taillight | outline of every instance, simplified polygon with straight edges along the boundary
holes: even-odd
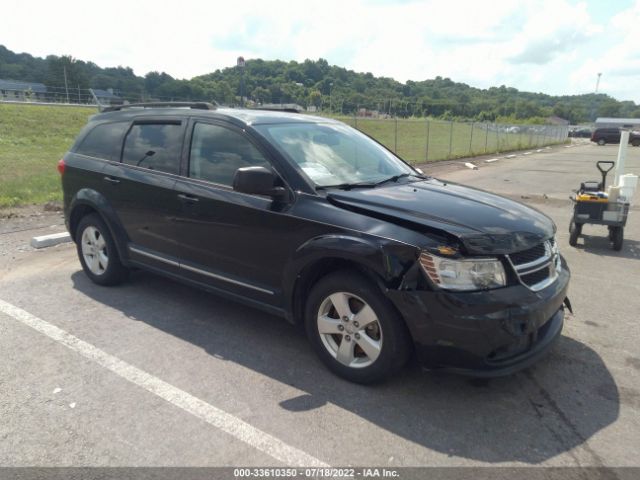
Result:
[[[64,174],[65,166],[64,158],[61,158],[57,164],[57,169],[61,176],[62,175]]]

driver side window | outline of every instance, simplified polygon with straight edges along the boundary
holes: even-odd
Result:
[[[189,170],[189,177],[204,180],[223,185],[231,186],[235,173],[238,168],[253,166],[261,166],[269,168],[270,164],[251,142],[240,134],[222,126],[202,123],[197,123],[194,128],[190,151]]]

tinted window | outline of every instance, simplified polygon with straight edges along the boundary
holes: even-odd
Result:
[[[269,166],[268,162],[254,146],[240,134],[221,126],[199,123],[195,125],[191,147],[189,170],[189,176],[225,185],[232,185],[234,174],[238,168],[252,166]]]
[[[118,122],[98,125],[89,132],[76,150],[76,153],[102,158],[109,160],[119,160],[122,146],[123,137],[128,126],[128,122]]]
[[[123,163],[174,174],[179,174],[180,153],[182,142],[182,126],[178,124],[134,124],[126,137],[123,154]]]

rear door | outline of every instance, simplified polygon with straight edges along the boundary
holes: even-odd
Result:
[[[65,203],[70,202],[74,195],[81,189],[86,189],[98,192],[106,197],[111,191],[110,186],[104,179],[103,170],[109,161],[119,161],[123,139],[130,123],[128,120],[119,122],[107,122],[98,124],[92,127],[80,142],[65,158],[66,168],[63,178],[63,184],[65,195]]]
[[[125,136],[121,154],[121,161],[111,161],[103,171],[104,181],[109,185],[110,191],[108,197],[116,211],[128,237],[129,245],[129,256],[134,260],[169,271],[178,272],[175,218],[181,206],[173,188],[180,172],[181,154],[186,123],[185,119],[161,117],[137,119],[130,126]]]

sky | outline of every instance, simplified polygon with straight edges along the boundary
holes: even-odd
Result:
[[[332,64],[401,81],[429,79],[440,76],[481,88],[504,85],[522,90],[555,94],[581,94],[595,91],[597,73],[602,73],[599,90],[621,100],[640,102],[640,0],[471,0],[321,0],[206,1],[184,0],[177,2],[118,0],[99,2],[91,0],[31,0],[20,14],[4,17],[0,31],[0,43],[17,52],[26,52],[36,56],[68,55],[103,66],[130,66],[139,76],[151,71],[164,71],[177,78],[189,78],[234,65],[237,57],[288,60],[325,59]]]

